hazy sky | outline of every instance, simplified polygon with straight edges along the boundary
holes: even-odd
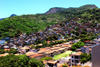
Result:
[[[62,7],[66,8],[71,7],[78,7],[88,4],[94,4],[98,7],[100,8],[100,0],[0,0],[0,18],[2,18],[10,16],[12,14],[20,15],[24,14],[26,14],[24,15],[29,14],[44,13],[50,9],[50,8],[55,7]]]

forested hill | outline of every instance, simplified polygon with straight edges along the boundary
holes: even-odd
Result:
[[[95,8],[99,8],[97,6],[93,5],[85,5],[83,6],[82,6],[78,8],[72,8],[74,7],[70,8],[67,8],[55,7],[48,10],[45,14],[50,14],[62,11],[81,11],[89,9],[93,8],[91,9]]]
[[[56,24],[62,21],[64,21],[70,18],[79,17],[79,15],[82,15],[82,18],[83,18],[85,12],[87,12],[87,10],[84,10],[79,12],[73,11],[63,11],[52,14],[45,14],[47,15],[43,14],[31,15],[26,15],[18,16],[10,17],[6,19],[0,21],[0,38],[11,37],[18,36],[18,34],[23,33],[28,33],[26,34],[37,32],[41,30],[43,30],[48,26],[52,26],[50,25]],[[100,11],[98,8],[95,12],[97,13],[95,15],[87,14],[92,16],[91,17],[95,17],[98,12],[99,17],[100,12],[97,11]],[[82,20],[83,19],[79,20],[80,24]],[[91,8],[90,11],[92,11]],[[87,16],[89,17],[91,16]]]
[[[67,12],[66,14],[66,12],[62,14],[62,12],[58,13],[45,15],[44,14],[40,15],[39,14],[35,15],[26,15],[18,16],[10,17],[6,19],[0,21],[0,37],[3,38],[8,36],[11,37],[18,35],[18,33],[22,33],[23,32],[28,34],[33,32],[37,32],[41,30],[44,30],[45,28],[46,27],[60,22],[69,19],[67,18],[71,18],[75,16],[77,16],[75,15],[79,13],[75,12],[71,13],[73,12]]]

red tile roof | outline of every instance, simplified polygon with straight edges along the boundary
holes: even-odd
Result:
[[[36,54],[38,53],[31,52],[27,52],[26,54],[27,56],[31,56]]]
[[[87,40],[84,42],[93,42],[88,40]]]
[[[46,63],[49,63],[54,64],[58,62],[56,61],[54,61],[50,60]]]
[[[7,50],[10,51],[10,49],[4,49],[6,52]]]
[[[48,45],[50,42],[51,41],[47,41]]]
[[[83,53],[81,52],[77,52],[72,54],[72,55],[76,55],[79,56]]]
[[[32,56],[29,57],[32,58],[39,57],[45,55],[43,54],[36,54]]]
[[[40,48],[39,52],[40,51],[46,51],[50,49],[51,49],[51,47],[48,47],[44,48]]]

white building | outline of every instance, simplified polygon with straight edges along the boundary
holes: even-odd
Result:
[[[82,53],[83,52],[76,52],[75,54],[74,52],[71,56],[71,66],[75,66],[80,63],[80,57]]]

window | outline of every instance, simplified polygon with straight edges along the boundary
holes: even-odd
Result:
[[[75,56],[75,59],[79,59],[79,56]]]
[[[79,63],[79,61],[77,60],[75,60],[75,63]]]

